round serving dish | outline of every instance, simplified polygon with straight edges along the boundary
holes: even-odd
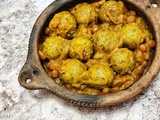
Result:
[[[153,55],[149,63],[150,63],[145,71],[139,80],[130,87],[127,89],[119,92],[107,94],[105,95],[86,95],[71,91],[63,87],[56,83],[53,79],[48,76],[43,67],[40,60],[38,53],[38,43],[42,42],[45,38],[46,36],[44,31],[50,21],[55,13],[71,8],[77,4],[83,2],[87,2],[91,3],[97,1],[95,0],[78,0],[80,1],[72,0],[58,0],[54,2],[43,11],[36,21],[34,26],[30,37],[28,54],[26,62],[19,74],[19,78],[18,78],[20,85],[27,89],[35,90],[36,89],[44,89],[49,91],[61,98],[72,103],[82,106],[97,107],[106,106],[116,104],[127,100],[132,98],[138,94],[142,91],[153,81],[155,77],[158,73],[160,68],[160,17],[160,1],[158,0],[125,0],[123,1],[128,9],[130,10],[131,9],[136,11],[138,15],[144,15],[150,30],[153,34],[153,38],[156,42],[156,46],[154,50]]]

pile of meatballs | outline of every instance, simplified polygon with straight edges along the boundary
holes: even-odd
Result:
[[[143,73],[148,64],[148,62],[150,59],[151,53],[156,44],[154,40],[152,40],[152,33],[148,30],[147,25],[143,17],[137,15],[137,13],[133,10],[128,10],[122,1],[107,0],[102,0],[92,3],[80,3],[66,11],[59,12],[54,15],[45,31],[46,39],[41,43],[39,43],[39,55],[45,70],[50,77],[56,82],[66,88],[73,91],[84,94],[92,95],[107,94],[127,89],[137,81]]]

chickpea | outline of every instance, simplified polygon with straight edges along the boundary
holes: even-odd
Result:
[[[144,56],[142,51],[138,50],[135,51],[136,61],[140,64],[142,64],[144,60]]]
[[[49,35],[51,31],[48,26],[45,30],[45,34],[48,35]]]
[[[46,58],[46,54],[39,50],[38,53],[39,51],[39,57],[43,60],[47,59]]]
[[[111,90],[110,88],[103,88],[102,93],[105,94],[109,94]]]
[[[147,50],[147,48],[145,44],[141,44],[140,46],[140,50],[143,52],[146,52]]]
[[[117,79],[119,80],[115,80],[113,84],[113,87],[119,87],[123,85],[124,84],[124,80],[122,79]]]
[[[110,89],[112,90],[111,91],[112,93],[120,91],[120,87],[114,87]]]
[[[143,68],[145,68],[148,64],[147,60],[146,62],[145,60],[142,64]]]
[[[60,64],[56,61],[51,60],[49,63],[48,62],[46,66],[51,70],[58,70],[58,69],[60,66]]]
[[[139,50],[136,50],[136,56],[143,58],[143,52]]]
[[[138,66],[137,69],[137,73],[142,74],[143,70],[143,66]]]
[[[123,90],[128,88],[135,82],[132,80],[127,82],[119,89],[122,90]]]
[[[143,52],[144,58],[145,60],[149,60],[150,58],[150,53],[149,52],[145,52],[144,54]]]
[[[91,29],[92,34],[93,34],[99,30],[99,26],[97,25],[93,25]]]
[[[144,71],[144,69],[148,64],[148,62],[147,61],[143,61],[143,63],[141,65],[134,69],[133,73],[132,71],[132,76],[134,77],[134,81],[136,81]]]
[[[154,40],[148,40],[147,42],[148,46],[152,48],[155,47],[155,43],[156,44]]]
[[[84,92],[85,92],[85,94],[93,95],[97,95],[101,92],[97,89],[91,88],[86,88]]]
[[[136,21],[136,17],[132,15],[127,18],[127,23],[137,22]]]
[[[129,15],[134,16],[136,16],[136,12],[134,11],[129,11]]]
[[[58,35],[54,32],[50,32],[49,35],[49,37]]]
[[[144,59],[140,57],[137,57],[136,61],[140,64],[142,64],[144,60]]]
[[[59,74],[57,70],[53,70],[51,73],[51,76],[53,79],[58,78]]]

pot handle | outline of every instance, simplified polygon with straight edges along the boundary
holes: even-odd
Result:
[[[48,79],[50,78],[46,78],[47,76],[48,75],[43,75],[45,74],[41,72],[40,68],[39,68],[36,66],[32,64],[30,64],[26,62],[26,63],[21,70],[19,74],[18,80],[21,86],[23,86],[23,87],[31,90],[40,89],[47,89],[47,85],[45,85],[49,83],[46,83],[46,79],[50,80]]]

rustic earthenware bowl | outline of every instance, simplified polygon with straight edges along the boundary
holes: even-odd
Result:
[[[154,51],[153,56],[146,70],[143,74],[140,79],[129,88],[126,90],[121,91],[116,93],[113,93],[105,95],[94,95],[96,96],[80,94],[75,92],[73,92],[59,85],[50,78],[46,73],[43,67],[42,66],[38,53],[38,43],[42,41],[45,37],[44,31],[54,14],[63,10],[67,10],[72,7],[81,2],[94,2],[97,0],[58,0],[54,2],[44,10],[37,20],[34,26],[30,37],[29,48],[27,59],[25,64],[21,70],[18,78],[20,85],[24,87],[25,88],[33,90],[36,89],[44,89],[50,91],[61,98],[72,103],[82,106],[98,107],[111,105],[119,103],[127,100],[134,97],[147,87],[153,80],[158,73],[159,72],[160,64],[160,0],[124,0],[124,2],[128,9],[130,9],[134,10],[140,15],[144,15],[147,21],[150,31],[153,32],[153,36],[156,41],[156,46]]]

